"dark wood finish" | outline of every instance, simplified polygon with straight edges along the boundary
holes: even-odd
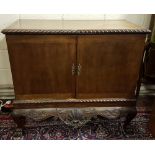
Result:
[[[14,105],[14,109],[22,109],[39,108],[60,108],[77,107],[114,107],[114,106],[118,107],[135,106],[136,102],[136,99],[130,99],[112,98],[110,99],[65,99],[59,100],[47,99],[43,99],[25,100],[15,100],[13,104]]]
[[[129,111],[124,122],[123,127],[123,128],[126,133],[126,129],[128,128],[126,128],[134,117],[137,115],[137,111],[136,106],[132,108],[133,109]]]
[[[75,51],[76,53],[75,41],[76,41],[74,36],[49,36],[43,35],[45,36],[36,35],[38,36],[26,35],[14,35],[8,36],[7,34],[7,40],[10,59],[11,67],[13,78],[16,99],[23,99],[25,98],[29,99],[30,97],[34,99],[41,98],[66,98],[75,97],[75,78],[72,74],[72,65],[75,61]]]
[[[26,117],[22,116],[20,116],[12,115],[14,121],[17,125],[16,129],[14,133],[14,136],[16,137],[20,137],[24,134],[23,131],[24,127],[25,129]]]
[[[19,20],[6,29],[5,28],[2,32],[6,34],[32,34],[79,34],[77,35],[84,34],[91,34],[89,35],[96,34],[143,34],[150,33],[150,30],[144,29],[144,28],[124,20],[116,20],[112,21],[108,20],[107,21],[101,20],[97,20],[93,21],[89,20],[64,20],[66,21],[56,20]]]
[[[90,35],[92,36],[79,36],[78,41],[78,62],[81,66],[81,71],[78,77],[77,88],[76,92],[78,98],[109,98],[113,97],[119,98],[123,97],[124,98],[135,98],[135,91],[137,83],[139,76],[139,72],[140,66],[142,59],[145,39],[145,35],[110,35],[96,36]]]
[[[19,129],[24,128],[26,120],[27,119],[23,116],[20,116],[12,115],[13,117],[13,119],[17,125],[17,129],[18,127]]]
[[[141,27],[126,21],[59,21],[37,20],[19,20],[6,29],[2,31],[6,36],[10,60],[12,73],[15,92],[15,99],[13,105],[14,109],[48,108],[89,107],[104,107],[121,106],[119,107],[129,106],[135,109],[140,83],[140,76],[139,72],[142,61],[146,34],[150,33],[150,31]],[[129,113],[124,124],[125,127],[135,115],[136,111]]]
[[[22,34],[29,35],[37,35],[35,34],[40,35],[63,35],[61,34],[66,35],[95,35],[112,34],[147,34],[145,33],[150,34],[151,31],[147,30],[139,29],[134,30],[128,29],[123,30],[119,29],[114,30],[116,29],[110,30],[111,29],[104,30],[106,29],[100,30],[92,30],[94,29],[90,30],[26,30],[28,29],[20,30],[14,30],[4,29],[6,30],[2,31],[4,34],[15,35],[13,34],[18,35]]]

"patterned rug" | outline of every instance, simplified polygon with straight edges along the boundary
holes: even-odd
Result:
[[[113,139],[113,140],[117,139],[124,140],[128,139],[137,140],[153,139],[153,138],[149,131],[148,126],[149,117],[149,113],[142,112],[137,114],[137,115],[128,126],[126,131],[124,131],[122,127],[123,121],[121,120],[115,119],[111,119],[109,120],[105,118],[98,117],[91,120],[90,122],[79,128],[74,128],[65,124],[61,120],[53,118],[50,118],[44,121],[38,122],[31,120],[27,120],[26,122],[26,126],[22,133],[16,131],[16,125],[10,115],[2,114],[0,116],[0,139],[3,140],[15,140],[13,139],[35,140],[78,140],[76,139],[83,140],[109,140]]]

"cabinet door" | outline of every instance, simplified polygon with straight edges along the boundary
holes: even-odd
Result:
[[[74,36],[48,35],[8,35],[7,37],[8,47],[10,59],[14,85],[16,98],[19,99],[24,99],[47,98],[70,98],[75,97],[75,78],[72,74],[72,66],[75,61],[76,51],[76,41]]]
[[[145,39],[145,35],[130,35],[124,35],[98,35],[80,36],[78,39],[78,62],[81,66],[80,74],[77,79],[77,88],[76,90],[77,94],[77,98],[131,98],[135,96],[135,91],[139,75],[140,66],[143,54],[144,45]]]

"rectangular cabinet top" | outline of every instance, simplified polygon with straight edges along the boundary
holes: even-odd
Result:
[[[138,33],[143,34],[150,33],[150,30],[144,28],[135,24],[129,22],[125,20],[19,20],[15,22],[10,26],[2,31],[2,33],[7,34],[102,34],[121,33]]]

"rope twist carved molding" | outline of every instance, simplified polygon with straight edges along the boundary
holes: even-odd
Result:
[[[33,29],[4,29],[2,32],[2,33],[7,34],[21,34],[19,33],[25,34],[23,33],[28,34],[73,34],[77,35],[84,34],[88,35],[89,34],[105,34],[122,33],[140,33],[142,34],[151,33],[151,31],[147,29],[110,29],[94,30],[95,29],[91,30],[90,29],[88,30],[49,30]]]
[[[131,99],[119,98],[103,99],[66,99],[62,100],[58,99],[42,99],[44,98],[40,99],[26,100],[15,100],[14,103],[16,104],[20,103],[18,104],[23,103],[39,103],[37,104],[42,103],[90,103],[96,102],[98,103],[107,102],[111,103],[109,102],[125,102],[123,103],[130,102],[134,102],[137,100],[135,99]]]

